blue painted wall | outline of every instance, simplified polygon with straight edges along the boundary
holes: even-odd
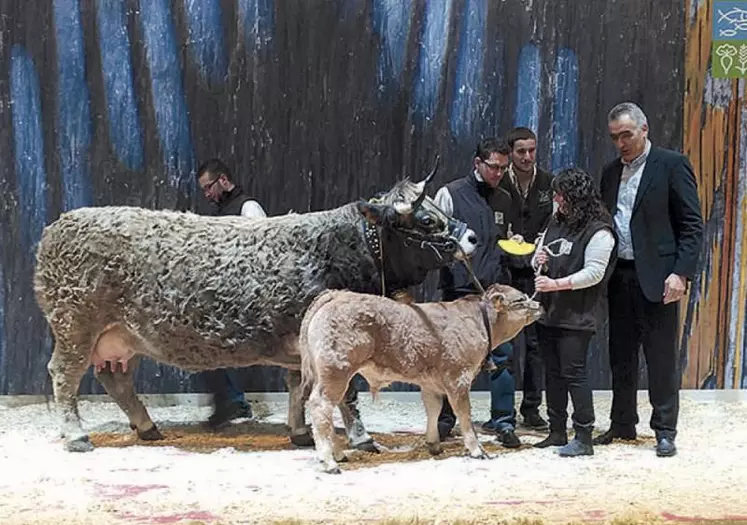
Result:
[[[12,47],[10,55],[10,93],[14,146],[15,153],[14,158],[18,204],[17,209],[21,219],[21,244],[17,247],[31,253],[39,238],[47,218],[47,201],[45,163],[45,148],[42,125],[42,113],[39,77],[32,57],[22,45],[17,44]]]
[[[78,0],[54,0],[54,24],[56,41],[66,44],[56,46],[57,74],[56,126],[63,187],[63,209],[67,210],[92,204],[92,186],[90,178],[90,165],[89,152],[92,130],[89,92],[86,80],[86,60],[84,48],[80,8]]]
[[[388,187],[401,176],[421,176],[437,151],[443,160],[436,187],[469,171],[475,144],[484,134],[504,133],[515,125],[525,125],[538,132],[538,164],[553,171],[576,164],[595,173],[614,155],[604,130],[605,111],[620,100],[634,98],[648,110],[658,144],[677,148],[681,141],[683,80],[681,72],[683,8],[678,0],[657,1],[666,25],[653,27],[625,15],[630,9],[647,7],[649,0],[627,0],[626,6],[593,0],[535,0],[529,9],[521,0],[328,0],[321,2],[294,0],[58,0],[45,2],[12,1],[0,3],[0,154],[6,161],[0,165],[0,394],[50,391],[45,368],[52,341],[32,294],[33,250],[43,226],[68,209],[86,205],[129,204],[158,208],[205,211],[205,203],[195,191],[196,166],[207,157],[222,156],[234,169],[240,181],[272,214],[328,208]],[[148,361],[138,372],[138,389],[147,392],[195,390],[193,376]],[[240,374],[248,390],[283,390],[282,370],[254,368]],[[597,388],[609,385],[603,331],[592,344],[592,381]],[[669,93],[650,81],[665,71]],[[618,39],[635,22],[637,41]],[[82,391],[102,391],[89,374]]]

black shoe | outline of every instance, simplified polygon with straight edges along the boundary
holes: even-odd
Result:
[[[676,455],[677,451],[674,441],[670,439],[666,438],[662,438],[657,441],[656,452],[657,457],[671,457]]]
[[[454,423],[447,421],[438,421],[438,426],[439,440],[442,442],[446,440],[450,436],[454,426]]]
[[[216,406],[214,413],[208,418],[208,425],[212,428],[216,429],[228,423],[232,420],[240,418],[252,418],[252,413],[251,406],[245,401],[240,402],[232,402]]]
[[[533,412],[523,416],[522,426],[538,431],[547,430],[549,427],[548,423],[537,412]]]
[[[503,447],[508,448],[518,448],[522,445],[520,441],[513,430],[505,430],[499,432],[498,436],[497,441],[501,443]]]
[[[592,444],[588,442],[583,441],[577,437],[574,437],[574,439],[566,445],[560,448],[558,452],[559,456],[564,457],[573,457],[585,455],[593,455],[594,453]]]
[[[551,432],[548,437],[534,445],[535,448],[545,448],[553,446],[563,446],[568,443],[567,434],[565,433]]]
[[[610,429],[596,437],[592,440],[593,445],[607,445],[612,443],[614,439],[619,439],[628,441],[635,440],[637,437],[635,430],[629,431],[622,431],[615,429],[610,428]]]

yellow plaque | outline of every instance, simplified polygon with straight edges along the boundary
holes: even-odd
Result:
[[[503,239],[498,241],[498,245],[505,251],[509,254],[521,256],[522,255],[527,255],[533,253],[535,249],[535,245],[533,243],[523,242],[518,242],[514,240],[510,239]]]

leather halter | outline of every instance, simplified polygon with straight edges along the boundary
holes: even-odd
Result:
[[[485,301],[481,300],[479,304],[483,322],[487,333],[488,341],[488,356],[493,349],[492,340],[492,331],[490,326],[489,317],[487,310],[487,305]]]
[[[362,218],[361,223],[361,228],[366,245],[372,256],[378,273],[380,277],[381,293],[382,296],[386,296],[385,274],[383,256],[383,249],[379,227],[370,224],[368,220]]]

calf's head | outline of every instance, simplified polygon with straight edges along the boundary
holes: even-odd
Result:
[[[471,255],[476,250],[477,240],[475,233],[463,222],[448,216],[426,194],[426,187],[432,180],[438,168],[438,159],[431,173],[422,181],[414,183],[406,179],[398,183],[389,191],[378,195],[368,201],[358,201],[358,209],[371,227],[375,226],[380,239],[386,278],[397,286],[409,286],[423,282],[428,271],[440,268],[456,259],[461,260]]]
[[[496,324],[493,328],[494,334],[500,340],[494,341],[494,345],[512,339],[526,326],[538,320],[545,313],[539,302],[532,300],[527,295],[508,285],[494,284],[487,288],[484,298],[493,305],[497,313]]]

